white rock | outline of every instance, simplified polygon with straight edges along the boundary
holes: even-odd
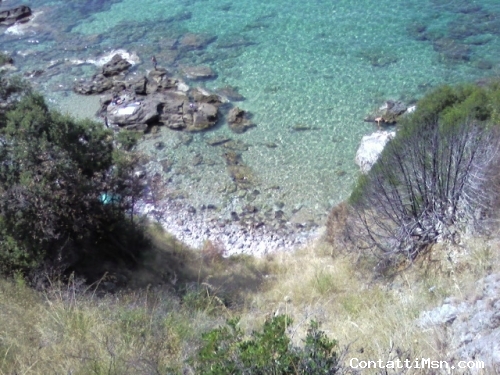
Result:
[[[360,145],[357,151],[355,159],[356,164],[360,167],[362,173],[366,173],[370,170],[377,160],[379,156],[383,150],[388,141],[395,137],[395,131],[379,131],[363,137]]]

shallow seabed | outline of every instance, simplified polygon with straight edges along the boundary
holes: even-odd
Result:
[[[92,59],[117,47],[136,52],[142,61],[133,68],[138,74],[151,68],[149,61],[151,55],[156,54],[159,64],[174,72],[181,65],[208,65],[219,75],[216,79],[192,84],[214,89],[229,85],[237,88],[247,100],[234,104],[252,113],[256,127],[243,134],[233,134],[223,122],[208,132],[189,135],[163,129],[157,135],[147,137],[138,148],[159,160],[169,161],[163,173],[168,181],[166,188],[197,209],[213,204],[223,218],[249,204],[282,220],[322,224],[330,207],[347,197],[359,173],[353,159],[362,136],[375,130],[373,124],[362,122],[365,116],[388,99],[416,100],[435,85],[468,81],[500,74],[500,4],[497,0],[463,1],[422,0],[330,1],[251,0],[236,2],[213,0],[123,0],[119,1],[81,0],[77,1],[22,1],[40,14],[35,21],[39,27],[28,28],[24,35],[0,35],[1,48],[12,53],[21,73],[41,68],[45,72],[33,80],[33,84],[46,95],[54,106],[81,116],[83,108],[95,108],[96,101],[83,99],[71,93],[74,80],[92,75],[96,68],[90,64],[72,65],[67,59]],[[226,135],[247,145],[248,150],[242,151],[243,162],[250,167],[250,189],[236,189],[227,170],[223,156],[227,149],[206,145],[206,139],[219,135]],[[197,51],[176,50],[177,41],[187,33],[204,34],[218,38]],[[16,6],[22,2],[12,0],[1,3],[3,8]],[[166,145],[161,150],[154,147],[159,141]],[[308,130],[292,130],[297,125]]]

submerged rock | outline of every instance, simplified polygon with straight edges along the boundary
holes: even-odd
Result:
[[[217,39],[218,37],[204,34],[187,33],[179,40],[178,45],[179,49],[186,50],[194,50],[203,49],[207,47],[211,43]]]
[[[229,101],[241,101],[245,100],[245,97],[239,93],[237,88],[235,87],[229,86],[225,86],[220,88],[216,89],[216,93],[221,96],[225,98]]]
[[[230,128],[233,132],[238,133],[243,133],[256,125],[250,121],[249,117],[250,117],[248,113],[238,107],[233,107],[229,112],[227,117],[227,121]]]
[[[217,75],[210,67],[206,66],[185,66],[181,68],[182,73],[187,79],[194,80],[203,80],[215,78]]]

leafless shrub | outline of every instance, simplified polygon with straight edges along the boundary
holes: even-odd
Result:
[[[379,160],[369,173],[361,178],[350,199],[350,213],[347,227],[350,239],[360,248],[374,250],[377,255],[381,255],[384,263],[392,263],[401,258],[412,260],[430,245],[440,240],[455,240],[463,230],[476,231],[492,213],[491,209],[498,196],[496,186],[492,183],[495,170],[499,164],[499,130],[474,120],[470,120],[452,124],[433,121],[417,124],[411,124],[401,129],[395,139],[388,143]]]

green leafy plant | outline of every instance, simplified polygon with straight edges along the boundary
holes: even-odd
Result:
[[[325,333],[319,330],[317,323],[312,322],[308,330],[304,348],[293,347],[286,333],[288,325],[292,323],[289,317],[283,315],[279,315],[265,322],[261,331],[254,332],[247,338],[238,326],[238,319],[228,320],[227,325],[208,332],[202,336],[203,344],[199,351],[196,359],[192,361],[197,373],[206,375],[245,374],[265,375],[270,374],[308,374],[313,375],[338,373],[340,368],[339,357],[335,350],[337,346],[337,342],[328,338]]]

